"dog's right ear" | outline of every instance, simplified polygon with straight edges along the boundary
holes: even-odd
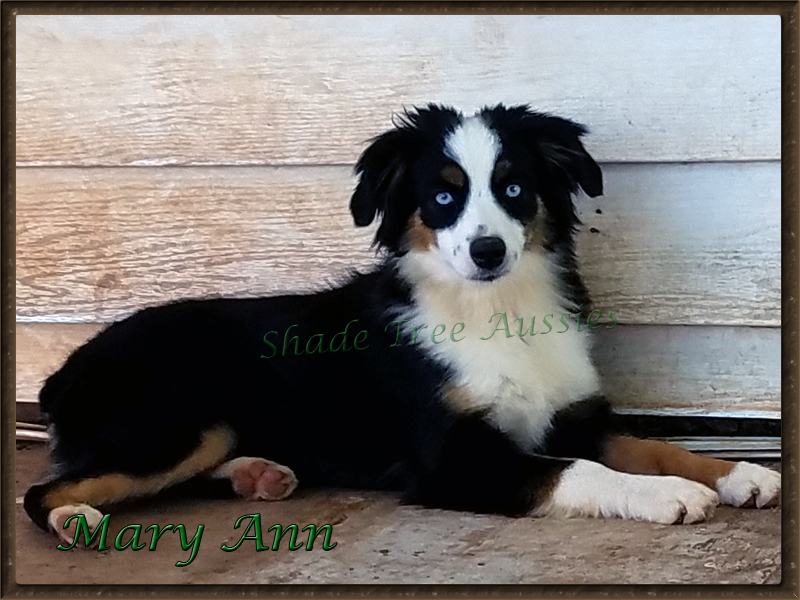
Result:
[[[398,251],[410,218],[418,208],[416,192],[412,176],[415,162],[419,160],[423,148],[440,140],[458,124],[461,115],[451,107],[433,104],[422,107],[415,107],[396,117],[395,128],[373,139],[356,164],[355,171],[359,178],[359,182],[351,199],[350,209],[357,226],[366,226],[373,222],[377,216],[381,221],[375,236],[374,244],[385,247],[394,252]]]
[[[387,196],[391,195],[399,185],[408,167],[405,159],[406,131],[395,129],[373,139],[370,146],[362,153],[354,169],[359,178],[359,182],[351,199],[350,210],[357,226],[366,226],[371,224],[377,214],[381,214],[386,211]]]
[[[416,144],[417,132],[404,124],[373,139],[370,145],[363,153],[356,164],[355,171],[360,179],[351,199],[350,209],[356,225],[361,227],[371,224],[377,217],[382,219],[375,238],[375,244],[382,245],[394,250],[398,247],[406,222],[414,210],[414,194],[408,178]]]

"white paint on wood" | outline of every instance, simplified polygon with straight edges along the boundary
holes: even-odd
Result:
[[[654,409],[708,415],[722,413],[726,415],[755,413],[771,416],[780,415],[780,332],[778,328],[620,326],[596,331],[595,359],[601,374],[604,390],[612,402],[622,410],[641,412]],[[17,323],[16,340],[17,362],[17,402],[35,402],[43,380],[58,368],[72,350],[102,329],[101,324],[63,324]]]
[[[17,222],[16,307],[19,320],[78,322],[112,321],[145,306],[183,298],[213,296],[261,296],[318,289],[342,281],[353,268],[368,269],[377,259],[370,247],[372,229],[355,229],[347,208],[354,182],[347,167],[277,168],[19,169],[17,173]],[[578,203],[585,225],[579,239],[579,258],[596,305],[605,316],[612,308],[621,323],[638,323],[779,325],[780,321],[780,164],[774,163],[700,165],[613,165],[605,167],[607,195],[601,199],[580,198]]]
[[[409,106],[439,101],[469,110],[497,102],[522,103],[585,123],[594,131],[587,146],[603,162],[779,159],[780,155],[780,16],[749,15],[437,16],[172,16],[24,15],[16,17],[16,156],[20,165],[352,164],[367,140],[389,128],[391,114]]]

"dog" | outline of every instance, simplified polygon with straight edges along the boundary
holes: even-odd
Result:
[[[25,494],[24,508],[35,523],[71,542],[76,524],[63,528],[70,515],[82,514],[93,528],[115,504],[177,488],[217,495],[234,494],[248,499],[281,500],[298,486],[401,491],[403,501],[429,507],[518,516],[569,515],[616,517],[668,524],[698,522],[710,517],[719,502],[735,506],[771,506],[779,502],[781,474],[757,465],[702,457],[659,441],[638,439],[625,432],[601,391],[598,376],[590,358],[591,304],[575,259],[574,238],[579,222],[572,199],[581,188],[590,197],[602,195],[602,171],[581,142],[587,130],[580,124],[521,106],[494,105],[467,117],[448,106],[430,105],[405,111],[387,132],[373,139],[355,166],[358,181],[349,206],[357,227],[378,222],[373,244],[383,253],[380,265],[366,274],[355,274],[341,287],[308,294],[266,298],[189,300],[143,310],[114,324],[74,352],[61,369],[46,380],[39,398],[51,432],[51,474]],[[560,313],[565,329],[552,330]]]

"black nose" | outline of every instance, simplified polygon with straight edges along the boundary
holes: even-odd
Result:
[[[503,263],[506,251],[506,245],[500,237],[486,236],[473,240],[470,245],[470,255],[475,264],[482,269],[491,270],[495,269]]]

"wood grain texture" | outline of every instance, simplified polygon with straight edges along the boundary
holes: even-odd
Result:
[[[152,169],[73,169],[17,170],[17,315],[41,320],[110,321],[145,305],[188,297],[273,295],[283,292],[310,290],[337,283],[356,267],[366,268],[375,261],[370,230],[356,231],[346,208],[352,185],[348,169],[330,168],[289,169]]]
[[[373,228],[355,229],[346,210],[355,181],[346,167],[225,168],[51,169],[30,168],[17,170],[17,224],[16,307],[19,320],[86,322],[113,321],[142,307],[184,298],[212,296],[241,297],[307,291],[337,284],[354,268],[366,269],[377,260],[370,246]],[[597,307],[605,314],[616,307],[621,323],[778,325],[780,321],[780,164],[774,163],[700,165],[612,165],[605,168],[607,196],[596,200],[581,198],[577,201],[585,225],[579,237],[579,259]]]
[[[16,323],[16,403],[31,403],[38,402],[38,394],[45,379],[59,368],[73,350],[90,339],[106,326],[102,324],[48,324]],[[30,419],[29,411],[25,416]]]
[[[646,165],[631,166],[613,165],[605,166],[605,196],[598,201],[582,199],[577,204],[584,226],[578,240],[578,254],[589,289],[598,308],[620,308],[621,323],[777,325],[781,324],[780,163],[743,164],[717,164],[670,166]]]
[[[588,124],[593,131],[587,146],[603,162],[684,161],[778,159],[780,155],[780,17],[717,15],[701,16],[265,16],[22,16],[16,17],[16,154],[20,165],[352,164],[368,139],[388,129],[391,115],[404,107],[441,101],[468,110],[499,102],[525,104]]]
[[[618,326],[612,329],[600,329],[593,359],[603,377],[604,393],[621,408],[681,408],[701,409],[705,412],[734,410],[739,411],[765,410],[780,411],[781,389],[781,333],[779,328],[679,326]]]
[[[717,411],[780,411],[780,330],[776,328],[718,327],[620,326],[596,330],[594,356],[603,379],[604,390],[617,407],[632,409],[665,408],[679,409],[692,408],[699,414]],[[17,402],[35,402],[43,380],[58,367],[73,349],[97,333],[104,326],[99,324],[57,324],[17,323],[16,339],[17,357]]]

